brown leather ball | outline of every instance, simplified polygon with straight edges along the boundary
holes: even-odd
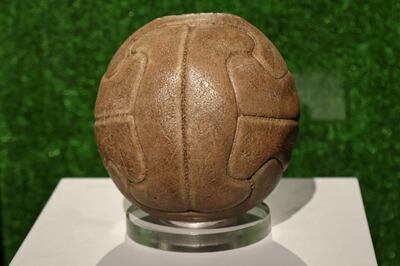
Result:
[[[101,81],[96,103],[95,114],[96,118],[95,129],[99,152],[110,175],[125,197],[152,215],[165,219],[195,221],[215,220],[234,216],[246,211],[262,201],[275,187],[287,166],[298,128],[299,107],[295,84],[282,57],[270,41],[254,26],[237,16],[226,14],[190,14],[159,18],[145,25],[129,37],[117,51]]]

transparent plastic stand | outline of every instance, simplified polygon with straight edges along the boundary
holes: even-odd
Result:
[[[126,213],[127,231],[128,236],[134,241],[143,245],[169,251],[192,252],[205,252],[227,250],[242,247],[256,242],[267,236],[271,232],[270,212],[268,206],[263,203],[239,216],[227,219],[205,222],[186,222],[166,220],[161,220],[150,215],[133,205],[128,208]]]

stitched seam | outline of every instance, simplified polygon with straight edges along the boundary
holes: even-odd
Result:
[[[226,172],[229,177],[238,180],[251,180],[253,175],[245,179],[236,177],[231,174],[230,167],[230,163],[233,151],[237,141],[237,135],[239,120],[240,117],[248,118],[263,119],[267,120],[276,121],[282,123],[286,122],[290,124],[298,125],[298,121],[291,119],[281,118],[269,117],[257,115],[245,115],[240,112],[240,110],[237,99],[237,95],[236,90],[231,78],[230,72],[228,66],[229,61],[234,55],[242,53],[251,54],[253,58],[255,58],[253,54],[256,44],[253,38],[254,45],[251,52],[245,51],[238,51],[231,53],[228,57],[225,62],[225,67],[229,82],[234,94],[236,108],[237,110],[237,116],[234,136],[230,151],[226,168]],[[262,164],[261,163],[261,167],[267,162],[272,159],[276,159],[282,167],[283,163],[275,156],[267,159],[267,161]],[[254,184],[251,184],[252,189],[254,186]]]
[[[237,25],[229,23],[215,23],[217,22],[209,23],[203,23],[203,21],[198,21],[198,23],[195,23],[191,25],[200,26],[212,26],[216,27],[221,26],[226,26],[230,27],[235,28],[245,33],[252,39],[256,47],[257,44],[256,40],[252,33],[251,32],[247,30],[247,28]],[[190,22],[181,22],[183,23],[175,22],[171,22],[170,24],[162,25],[154,28],[145,32],[141,35],[135,38],[132,38],[131,43],[132,41],[131,48],[135,42],[142,37],[147,34],[155,30],[157,30],[166,27],[172,27],[182,25],[186,25],[191,28]],[[253,47],[252,56],[254,58],[255,58],[268,74],[275,79],[280,79],[287,75],[289,71],[288,68],[285,73],[277,77],[273,76],[271,72],[266,69],[265,65],[261,63],[261,61],[254,55],[254,51],[255,49]],[[252,27],[251,23],[248,27]]]
[[[271,117],[256,115],[245,115],[241,114],[240,117],[254,119],[261,119],[275,121],[283,123],[286,122],[290,124],[294,124],[297,125],[298,123],[298,121],[293,119],[281,118],[275,117]]]
[[[225,62],[225,67],[228,78],[234,97],[236,109],[236,115],[237,113],[236,119],[235,130],[233,139],[232,144],[230,148],[230,152],[227,163],[226,168],[226,175],[230,178],[240,181],[244,181],[248,183],[250,190],[248,194],[245,199],[244,199],[237,204],[231,208],[238,206],[244,202],[246,202],[251,196],[255,187],[254,181],[251,180],[251,177],[247,179],[239,179],[232,176],[229,168],[232,152],[232,150],[236,141],[236,137],[237,135],[239,118],[241,115],[237,99],[237,95],[231,78],[228,69],[228,63],[229,61],[234,55],[243,53],[247,54],[251,54],[254,49],[255,45],[255,42],[254,45],[252,49],[252,51],[238,51],[230,53]]]
[[[188,25],[186,35],[184,41],[184,43],[181,67],[181,121],[182,143],[183,169],[183,173],[185,184],[185,193],[186,201],[188,205],[188,209],[191,209],[190,188],[191,187],[189,175],[188,155],[187,144],[187,122],[186,109],[187,105],[186,98],[186,78],[187,64],[188,44],[190,32],[191,29]]]
[[[256,39],[253,34],[244,27],[228,23],[219,23],[221,24],[216,23],[213,23],[209,24],[204,24],[210,26],[227,26],[238,29],[239,30],[243,32],[250,37],[253,41],[254,45],[251,52],[252,57],[257,61],[272,78],[276,79],[280,79],[287,75],[288,71],[289,72],[288,68],[285,73],[280,76],[276,77],[270,73],[271,72],[267,70],[265,66],[254,53],[257,43]]]
[[[98,122],[100,122],[113,118],[124,117],[128,117],[133,115],[128,111],[128,112],[117,113],[111,114],[112,113],[108,114],[105,114],[99,115],[94,118],[97,120],[102,120]]]
[[[140,150],[140,154],[142,155],[143,170],[144,173],[142,174],[143,178],[140,180],[134,182],[136,183],[140,183],[144,181],[146,179],[147,175],[147,165],[146,156],[138,133],[136,120],[135,118],[135,114],[137,99],[139,97],[139,93],[142,87],[142,82],[144,74],[145,75],[148,63],[148,57],[146,53],[140,51],[134,52],[130,51],[131,56],[135,53],[143,55],[145,59],[145,65],[144,63],[142,74],[137,84],[136,93],[134,103],[130,102],[130,110],[132,113],[132,118],[133,128],[133,132],[137,140],[138,145]],[[131,100],[133,97],[134,90],[132,90],[130,97]]]
[[[127,178],[129,183],[134,183],[136,184],[141,182],[145,180],[146,174],[147,172],[145,162],[145,155],[142,146],[138,137],[137,137],[139,149],[140,150],[140,154],[143,156],[141,162],[144,163],[143,170],[141,171],[142,173],[137,176],[139,177],[134,179],[136,180],[132,180],[128,178]],[[130,130],[134,129],[132,126],[132,122],[135,125],[134,121],[129,121],[130,119],[133,120],[133,115],[131,114],[125,114],[122,116],[116,116],[108,117],[108,118],[101,121],[96,121],[99,122],[106,122],[107,120],[111,120],[114,118],[123,117],[127,117],[131,118],[126,122],[130,122],[129,126]],[[136,168],[127,166],[122,159],[123,163],[121,164],[116,162],[112,160],[107,160],[111,162],[116,166],[127,170],[131,170],[135,171],[137,170]],[[135,146],[132,142],[130,138],[129,140],[133,147],[134,146]],[[119,151],[120,154],[123,158],[121,150]]]
[[[242,181],[250,180],[254,175],[262,166],[268,162],[273,159],[277,160],[280,165],[282,169],[284,169],[283,164],[283,162],[275,155],[271,156],[271,157],[266,159],[261,165],[250,177],[246,178],[239,178],[231,175],[229,170],[229,166],[231,158],[233,151],[233,149],[236,145],[236,141],[235,143],[237,133],[235,131],[235,136],[230,153],[229,157],[228,162],[227,168],[228,176],[236,180],[244,180]],[[265,117],[251,116],[246,116],[242,115],[242,117],[246,117],[266,119],[274,121],[278,121],[282,123],[285,122],[293,122],[294,125],[298,125],[298,122],[294,120],[284,119],[278,119]]]
[[[270,158],[270,159],[260,166],[249,179],[245,179],[239,180],[237,181],[244,181],[249,184],[250,188],[251,188],[248,194],[243,200],[236,204],[230,207],[208,212],[204,211],[195,211],[188,209],[190,210],[180,211],[168,211],[147,206],[140,201],[135,198],[134,199],[135,201],[146,208],[150,210],[155,211],[162,213],[179,214],[189,213],[200,214],[210,214],[218,213],[222,211],[230,210],[230,209],[239,207],[241,205],[246,203],[252,196],[254,192],[255,184],[254,178],[256,173],[270,161],[273,160],[277,160],[279,164],[279,160],[275,158]]]
[[[244,199],[232,206],[225,208],[220,209],[213,211],[208,212],[206,211],[193,211],[192,209],[188,209],[183,211],[168,211],[160,209],[154,207],[150,207],[145,204],[140,200],[139,200],[130,193],[130,194],[135,201],[146,208],[150,210],[151,210],[163,213],[171,213],[175,214],[191,212],[190,213],[208,214],[217,213],[223,211],[229,210],[237,207],[249,200],[251,197],[255,187],[255,182],[251,179],[255,176],[253,175],[250,179],[238,180],[236,181],[244,181],[249,185],[250,189],[246,196],[245,195]],[[132,184],[132,181],[128,183]],[[259,168],[261,169],[263,165]]]
[[[285,168],[283,163],[278,157],[274,156],[272,156],[271,159],[275,159],[280,165],[280,166],[283,170]]]
[[[235,102],[236,110],[237,115],[236,120],[234,135],[231,147],[229,152],[230,152],[227,163],[226,169],[226,173],[228,177],[235,179],[242,180],[244,179],[239,179],[232,176],[231,173],[229,165],[231,160],[232,152],[234,145],[235,145],[238,128],[239,118],[241,114],[240,115],[240,111],[237,99],[236,91],[232,81],[231,77],[229,73],[228,64],[234,54],[232,53],[231,53],[226,60],[225,63],[226,72],[228,77],[229,82],[233,92]]]
[[[141,85],[142,80],[147,66],[148,58],[146,54],[142,52],[130,51],[130,54],[127,56],[138,54],[144,56],[145,60],[145,64],[143,67],[142,75],[139,75],[138,81],[137,79],[134,85],[138,85],[136,89],[132,89],[129,99],[132,100],[134,94],[136,91],[134,102],[130,101],[129,111],[120,113],[109,114],[105,113],[96,117],[99,123],[106,123],[107,120],[111,120],[119,118],[128,118],[130,132],[133,134],[137,141],[137,145],[134,144],[133,139],[129,138],[131,145],[134,146],[138,146],[139,150],[139,160],[141,165],[140,172],[135,180],[127,179],[130,184],[136,184],[140,183],[145,180],[147,175],[146,158],[140,139],[137,132],[137,127],[134,116],[134,110],[133,110],[136,106],[137,99]],[[136,168],[127,166],[122,158],[122,164],[117,163],[112,161],[115,166],[123,168],[129,170],[136,171]],[[123,158],[121,150],[119,155]]]

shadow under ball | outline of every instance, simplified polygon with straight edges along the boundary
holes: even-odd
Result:
[[[274,189],[287,165],[298,129],[299,105],[295,85],[284,61],[276,48],[256,27],[239,17],[227,14],[190,14],[158,18],[139,29],[124,42],[112,59],[101,81],[96,103],[95,113],[96,119],[95,127],[98,149],[106,168],[117,186],[127,199],[152,215],[164,219],[184,221],[209,221],[236,216],[250,209],[260,202]]]

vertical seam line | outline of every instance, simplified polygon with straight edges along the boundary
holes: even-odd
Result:
[[[184,43],[181,67],[181,118],[182,144],[183,166],[183,171],[185,187],[185,195],[186,201],[188,205],[188,210],[192,209],[191,208],[190,189],[191,186],[189,175],[188,155],[187,146],[187,126],[186,105],[187,107],[186,98],[186,77],[187,65],[188,43],[191,28],[187,25],[187,32],[184,41]]]

